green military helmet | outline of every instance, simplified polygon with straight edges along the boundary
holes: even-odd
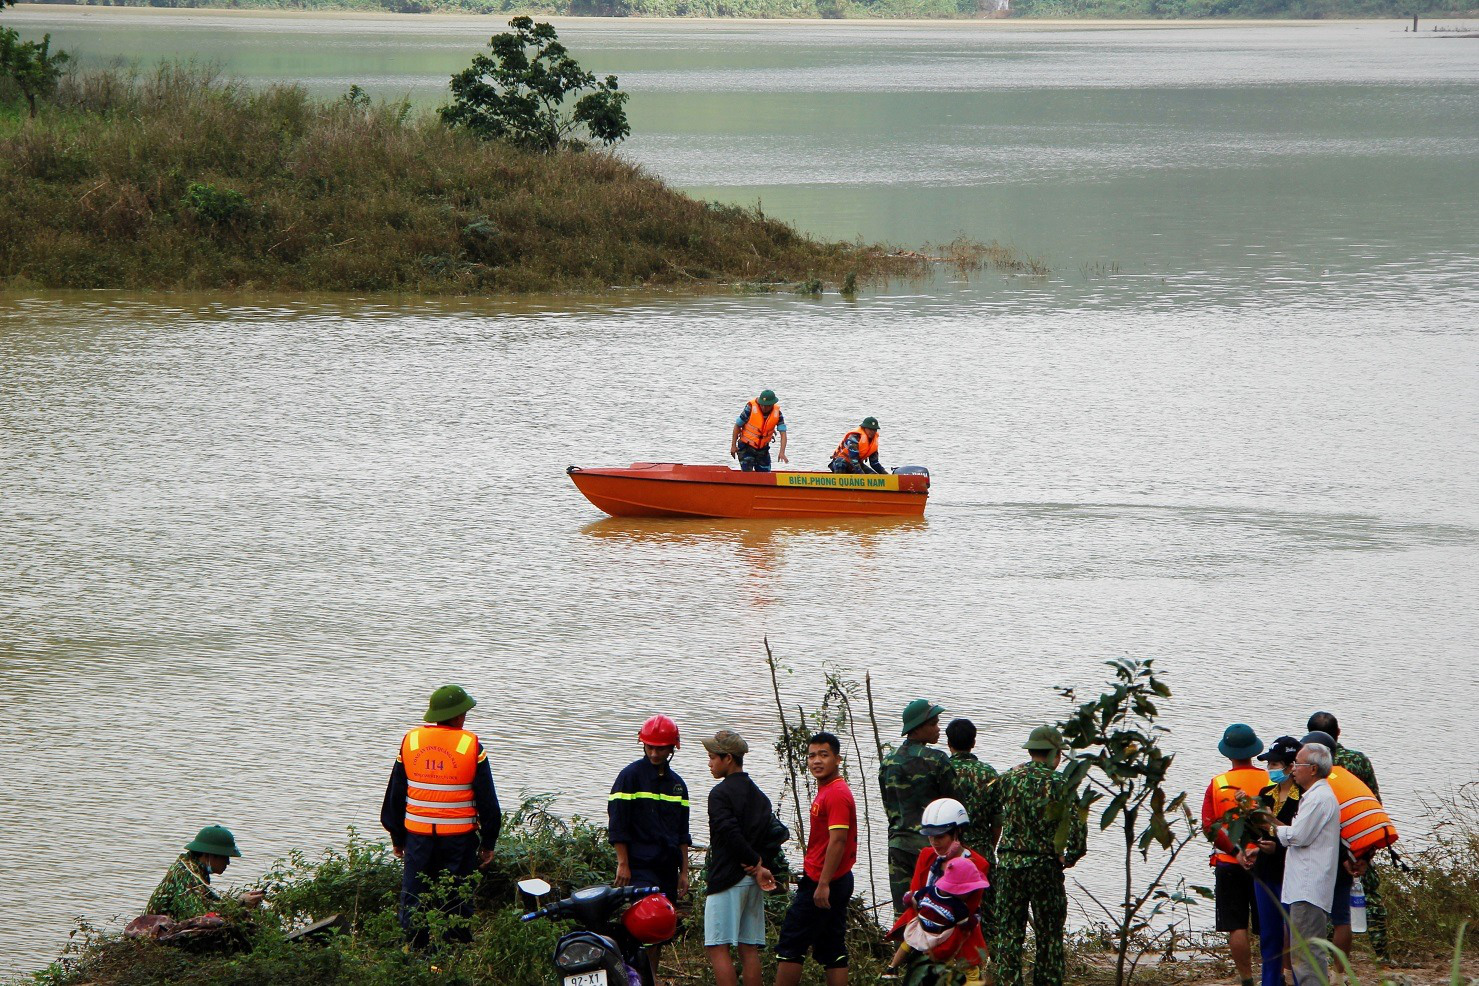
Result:
[[[1033,729],[1026,743],[1023,744],[1022,748],[1029,751],[1060,751],[1066,748],[1066,744],[1060,731],[1051,725],[1042,725]]]
[[[757,402],[760,406],[767,407],[774,406],[777,402],[777,398],[775,392],[770,389],[763,389],[760,393]]]
[[[231,857],[240,857],[233,834],[224,826],[213,825],[201,828],[194,840],[185,846],[185,850],[213,855]]]
[[[922,698],[911,701],[904,709],[901,716],[902,731],[900,735],[906,735],[914,729],[939,716],[945,709],[941,706],[932,704],[927,700]]]
[[[860,425],[861,428],[866,429],[879,430],[880,426],[877,418],[873,416],[867,416],[862,421]]]
[[[454,718],[473,708],[477,703],[462,686],[454,685],[444,685],[433,692],[423,721],[431,723],[443,722]]]

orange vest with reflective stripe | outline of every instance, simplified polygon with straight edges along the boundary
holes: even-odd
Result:
[[[779,404],[773,405],[769,414],[765,414],[756,400],[750,400],[747,405],[750,413],[746,423],[742,430],[739,440],[745,444],[758,449],[764,448],[768,446],[779,423],[781,415]]]
[[[878,451],[879,443],[876,435],[870,440],[864,430],[859,427],[846,432],[834,453],[833,458],[848,459],[847,439],[852,436],[857,435],[858,455],[860,461],[865,461]]]
[[[1270,782],[1267,772],[1260,768],[1236,768],[1215,777],[1212,782],[1214,819],[1213,830],[1215,835],[1219,821],[1229,811],[1237,807],[1236,793],[1240,791],[1256,802],[1260,793]],[[1219,863],[1238,863],[1237,857],[1220,851],[1214,851],[1211,858],[1212,865]],[[1249,837],[1248,842],[1254,841]]]
[[[402,740],[401,758],[407,777],[407,801],[405,823],[407,832],[425,835],[451,835],[473,832],[477,817],[473,787],[480,751],[476,735],[470,731],[434,726],[411,729]]]
[[[1360,858],[1379,849],[1389,847],[1398,840],[1397,831],[1380,802],[1366,784],[1345,768],[1336,765],[1327,779],[1335,795],[1340,811],[1342,842],[1354,857]]]

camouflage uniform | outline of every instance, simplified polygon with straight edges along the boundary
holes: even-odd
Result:
[[[1034,986],[1062,986],[1065,974],[1064,935],[1067,907],[1063,869],[1076,863],[1086,852],[1086,830],[1077,812],[1072,810],[1067,843],[1060,857],[1054,843],[1060,815],[1049,809],[1067,794],[1062,775],[1043,764],[1030,762],[1015,767],[1000,777],[997,785],[1003,829],[998,849],[999,863],[995,873],[997,930],[992,955],[996,986],[1023,986],[1022,957],[1030,910],[1036,945],[1033,979]]]
[[[928,839],[919,832],[924,809],[934,800],[954,796],[953,774],[947,754],[922,743],[908,739],[883,759],[879,775],[879,787],[888,820],[888,856],[890,889],[896,913],[903,913],[902,898],[908,891],[919,852],[928,845]]]
[[[992,831],[1000,822],[1000,803],[997,783],[999,775],[995,769],[969,752],[956,752],[949,755],[957,801],[962,802],[971,820],[960,837],[964,845],[982,854],[988,861],[992,870],[990,879],[995,880],[996,848],[991,836]],[[980,913],[985,938],[988,943],[993,940],[995,932],[995,902],[996,892],[994,886],[983,891]]]
[[[146,913],[166,915],[178,922],[207,913],[219,898],[210,885],[210,878],[197,855],[187,851],[176,859],[146,905]]]
[[[1367,939],[1374,953],[1380,958],[1387,959],[1386,916],[1380,893],[1381,882],[1379,872],[1374,861],[1362,878],[1366,901],[1367,923]],[[1345,747],[1337,743],[1334,761],[1366,784],[1379,800],[1380,794],[1373,767],[1365,754]]]

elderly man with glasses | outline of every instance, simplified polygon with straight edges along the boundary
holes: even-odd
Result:
[[[1294,972],[1298,983],[1328,982],[1326,954],[1309,943],[1314,939],[1323,937],[1328,922],[1340,858],[1340,809],[1327,780],[1334,763],[1330,750],[1320,744],[1309,743],[1300,748],[1292,767],[1293,779],[1303,792],[1298,813],[1290,824],[1280,823],[1275,831],[1276,841],[1287,849],[1281,900],[1289,915]],[[1261,840],[1261,849],[1272,853],[1277,847],[1274,839]]]

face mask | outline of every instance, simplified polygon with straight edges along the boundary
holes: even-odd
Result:
[[[1284,783],[1288,776],[1285,770],[1279,769],[1274,769],[1269,771],[1269,777],[1270,781],[1276,784]]]

